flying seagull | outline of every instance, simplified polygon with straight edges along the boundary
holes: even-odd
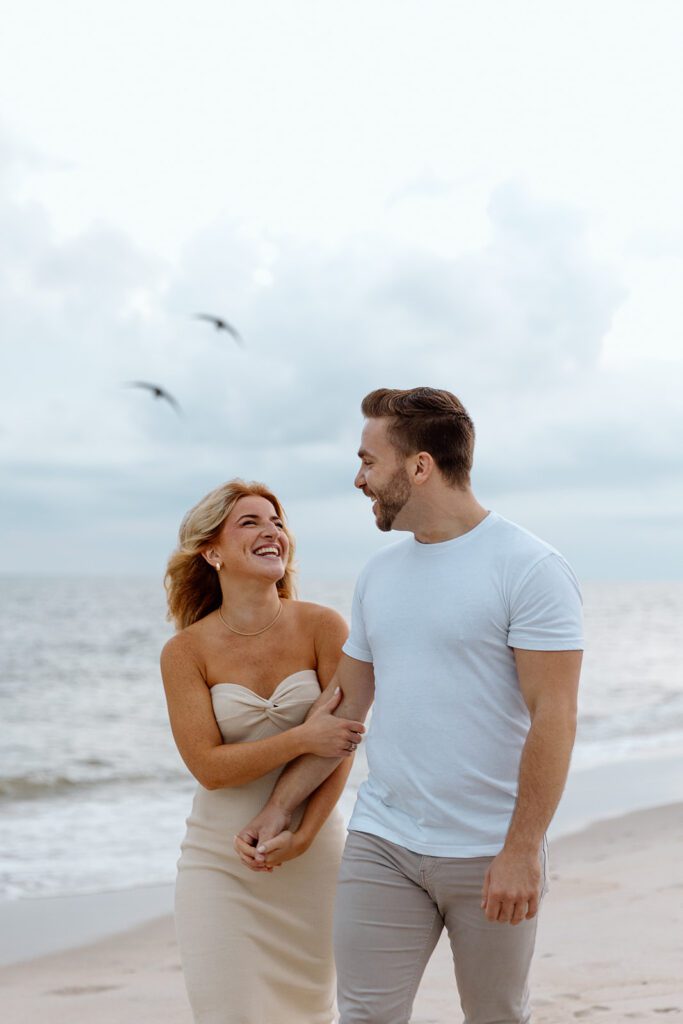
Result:
[[[155,399],[165,399],[171,405],[178,415],[182,415],[181,408],[178,402],[169,392],[157,385],[148,382],[140,381],[125,382],[124,386],[139,388],[149,391]]]
[[[242,337],[236,329],[229,322],[222,318],[208,314],[203,313],[199,314],[195,314],[195,318],[206,321],[215,325],[216,330],[224,330],[231,335],[236,342],[242,347],[244,343]]]

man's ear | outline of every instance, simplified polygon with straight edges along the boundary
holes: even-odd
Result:
[[[413,474],[413,482],[417,485],[423,485],[431,476],[434,470],[435,465],[433,457],[428,452],[419,452],[415,458]]]

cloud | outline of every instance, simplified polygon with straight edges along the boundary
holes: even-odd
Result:
[[[131,544],[142,561],[168,551],[180,516],[203,493],[233,474],[265,480],[295,506],[322,551],[326,515],[367,539],[372,531],[352,523],[368,511],[350,500],[362,396],[373,387],[430,384],[452,388],[467,403],[478,427],[476,484],[489,496],[566,487],[633,486],[635,481],[664,481],[683,469],[681,450],[672,440],[682,424],[674,377],[668,368],[647,363],[628,372],[605,368],[601,359],[605,337],[626,293],[613,271],[590,255],[583,216],[565,205],[541,201],[513,182],[503,185],[490,196],[488,240],[477,249],[452,258],[415,247],[400,248],[378,233],[358,236],[332,250],[286,238],[264,237],[235,221],[219,222],[194,235],[176,260],[160,260],[108,225],[96,225],[72,238],[58,237],[44,208],[13,196],[11,174],[0,207],[0,296],[4,310],[4,373],[0,389],[0,463],[13,546],[41,524],[68,531],[77,558],[79,529],[93,550],[102,529],[109,538],[105,562],[113,564],[122,545]],[[179,399],[185,417],[120,384],[133,378],[159,382]],[[192,317],[195,312],[218,312],[236,324],[246,340],[246,349]]]
[[[494,191],[489,206],[491,237],[485,248],[451,261],[424,254],[420,257],[404,255],[377,296],[380,303],[387,302],[409,319],[422,334],[427,352],[460,361],[469,380],[479,387],[535,389],[541,381],[548,387],[590,370],[598,360],[602,341],[624,293],[609,270],[596,264],[587,254],[583,219],[563,205],[536,202],[516,184],[508,184]]]

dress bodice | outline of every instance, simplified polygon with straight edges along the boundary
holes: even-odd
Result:
[[[218,683],[211,686],[211,696],[215,716],[225,744],[265,738],[302,723],[310,707],[320,695],[320,686],[315,669],[304,669],[289,675],[278,684],[270,698],[263,698],[250,689],[237,683]]]

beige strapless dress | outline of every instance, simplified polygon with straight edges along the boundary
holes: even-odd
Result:
[[[210,791],[198,786],[181,848],[176,889],[176,929],[188,993],[196,1024],[330,1024],[334,1019],[334,969],[332,947],[332,910],[344,835],[342,819],[336,808],[307,852],[270,873],[256,873],[243,866],[233,848],[233,837],[264,805],[279,775],[280,769],[246,785]],[[215,716],[226,744],[265,738],[302,723],[310,706],[321,693],[315,670],[302,670],[282,680],[269,701],[234,683],[214,684],[211,693]]]

